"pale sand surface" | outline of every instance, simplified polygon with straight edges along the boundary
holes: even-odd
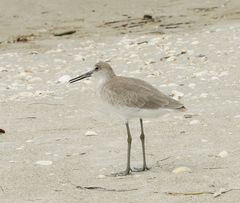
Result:
[[[240,189],[240,164],[239,160],[240,148],[240,91],[239,87],[240,79],[239,59],[240,53],[240,4],[239,0],[231,1],[124,1],[59,1],[1,0],[0,29],[0,127],[7,132],[0,135],[0,203],[8,203],[39,202],[43,203],[112,202],[159,202],[163,203],[196,202],[213,203],[217,202],[234,203],[240,202],[240,190],[233,190],[214,198],[213,194],[201,193],[206,192],[214,193],[224,189]],[[135,173],[126,177],[108,177],[111,173],[124,169],[126,160],[127,144],[124,124],[114,113],[108,116],[103,113],[95,89],[94,80],[87,80],[71,85],[55,82],[63,76],[73,77],[90,69],[99,60],[109,60],[118,75],[137,77],[146,80],[167,94],[171,94],[173,90],[184,94],[182,100],[188,109],[186,113],[171,113],[154,120],[145,120],[147,160],[151,170],[143,173]],[[130,122],[133,137],[132,156],[132,166],[140,166],[142,162],[140,138],[139,140],[140,127],[137,119]],[[53,33],[76,29],[76,34],[56,38]],[[18,35],[35,35],[27,42],[14,42]],[[171,195],[166,192],[201,192],[197,195]],[[142,18],[144,14],[151,14],[156,20],[144,22]],[[173,169],[187,167],[185,172],[173,173]],[[86,136],[87,131],[96,132],[95,136]],[[97,187],[88,190],[80,187]],[[192,118],[184,118],[187,113]]]

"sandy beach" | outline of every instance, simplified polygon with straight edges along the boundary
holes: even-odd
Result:
[[[240,76],[240,2],[236,0],[223,0],[203,1],[177,0],[150,1],[138,0],[108,1],[46,0],[36,1],[0,0],[0,128],[6,132],[0,134],[0,203],[80,203],[116,202],[138,203],[142,202],[181,203],[194,203],[198,202],[211,203],[238,203],[240,198],[240,164],[239,160],[240,148]],[[104,112],[101,107],[94,80],[86,80],[69,85],[66,80],[92,69],[99,60],[108,61],[118,75],[134,77],[147,81],[167,95],[179,95],[189,111],[183,112],[172,112],[155,119],[145,119],[146,149],[147,160],[151,170],[139,173],[134,172],[127,177],[112,177],[111,174],[124,169],[126,163],[127,143],[124,122],[114,113]],[[132,167],[141,166],[142,161],[139,120],[131,120],[130,125],[133,137],[132,152]]]

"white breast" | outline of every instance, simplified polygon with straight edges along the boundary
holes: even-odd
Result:
[[[173,111],[170,109],[165,109],[161,108],[152,110],[150,109],[142,109],[130,107],[117,105],[112,105],[106,102],[106,100],[102,100],[102,112],[110,114],[113,112],[114,112],[120,116],[124,121],[129,120],[135,118],[154,118],[162,116],[171,111]]]

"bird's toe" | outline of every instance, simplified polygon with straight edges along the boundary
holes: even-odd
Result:
[[[150,168],[146,166],[145,166],[141,168],[134,167],[133,173],[134,172],[142,172],[148,170],[150,170]]]
[[[132,170],[130,167],[129,169],[127,168],[126,170],[115,173],[114,172],[111,176],[117,177],[118,176],[123,176],[130,175]]]

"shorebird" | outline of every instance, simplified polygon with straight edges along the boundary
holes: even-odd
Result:
[[[96,64],[94,69],[86,73],[74,78],[69,81],[71,83],[90,77],[96,77],[98,82],[98,89],[100,97],[105,103],[119,114],[124,118],[127,131],[127,141],[128,145],[127,156],[127,165],[125,170],[116,174],[117,175],[128,175],[132,170],[130,166],[130,158],[132,138],[129,126],[129,120],[133,118],[138,118],[140,121],[141,132],[140,136],[142,147],[143,163],[143,167],[139,169],[136,169],[136,171],[144,171],[149,169],[146,164],[145,143],[145,137],[143,123],[143,118],[148,117],[154,117],[161,114],[161,110],[166,109],[183,111],[185,108],[183,104],[176,100],[164,94],[154,87],[148,83],[142,80],[134,78],[119,76],[115,74],[112,68],[108,63],[100,61]]]

